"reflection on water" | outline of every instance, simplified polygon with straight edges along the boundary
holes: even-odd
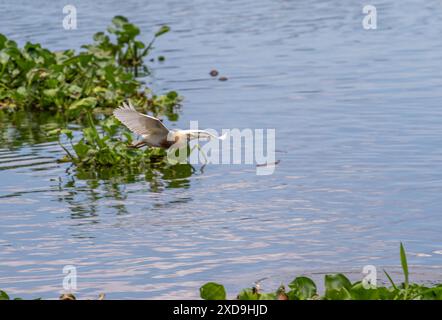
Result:
[[[66,123],[61,114],[57,114],[56,115],[46,112],[31,112],[25,111],[9,112],[6,110],[0,110],[0,145],[2,149],[16,149],[25,145],[37,145],[34,147],[39,148],[38,144],[55,141],[55,139],[49,139],[46,132],[51,129],[56,128]],[[7,154],[1,159],[8,159]],[[1,150],[6,154],[7,150]],[[39,147],[44,147],[44,145]]]
[[[129,298],[196,297],[200,284],[211,280],[225,283],[231,293],[266,276],[265,288],[271,288],[299,273],[320,274],[335,271],[349,271],[358,278],[363,265],[372,264],[390,269],[399,264],[398,245],[403,240],[409,253],[413,280],[441,280],[442,246],[440,206],[442,182],[441,78],[439,68],[442,57],[440,3],[432,0],[424,3],[383,1],[378,3],[378,31],[366,31],[361,28],[363,2],[237,1],[233,4],[216,1],[174,1],[76,2],[79,14],[78,31],[61,30],[61,5],[40,0],[32,7],[24,1],[0,4],[4,17],[0,23],[0,31],[21,43],[28,40],[40,42],[53,49],[76,48],[89,40],[95,31],[104,29],[115,14],[126,15],[146,32],[163,23],[169,24],[173,31],[156,43],[158,55],[167,56],[164,64],[153,64],[153,84],[157,91],[178,90],[185,98],[179,122],[170,127],[188,128],[190,120],[198,120],[201,128],[276,128],[279,165],[272,176],[256,176],[254,167],[235,165],[207,166],[204,171],[190,166],[178,166],[121,174],[111,171],[79,171],[67,164],[57,163],[62,153],[56,142],[47,138],[44,131],[65,120],[56,115],[20,113],[0,116],[0,289],[26,297],[56,297],[61,290],[63,265],[77,265],[79,296],[96,297],[99,292],[106,292],[108,298]],[[208,74],[214,67],[230,80],[218,82]]]

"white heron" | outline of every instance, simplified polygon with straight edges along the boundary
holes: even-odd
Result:
[[[145,146],[154,147],[158,147],[166,149],[176,149],[184,147],[192,140],[201,139],[218,139],[223,140],[226,138],[226,134],[220,136],[216,136],[205,130],[170,130],[157,118],[137,112],[129,100],[128,104],[125,103],[121,106],[115,109],[113,113],[115,117],[127,127],[131,131],[141,136],[142,140],[132,145],[134,147],[139,148]]]

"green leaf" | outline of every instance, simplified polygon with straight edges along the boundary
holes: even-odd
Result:
[[[401,263],[405,279],[405,286],[408,287],[409,283],[409,276],[408,265],[405,250],[401,241],[400,246],[400,255]]]
[[[335,289],[327,290],[324,297],[327,300],[350,300],[353,298],[352,297],[348,289],[343,287],[344,288],[342,288],[338,290]]]
[[[128,19],[126,17],[122,16],[115,16],[112,20],[112,22],[115,26],[120,27],[121,27],[125,24],[128,23]]]
[[[170,27],[166,25],[162,26],[155,34],[155,37],[158,37],[170,31]]]
[[[392,285],[395,290],[399,290],[398,289],[396,285],[388,273],[384,270],[383,270],[385,275],[386,275],[388,279]]]
[[[313,297],[313,296],[317,294],[317,289],[315,283],[310,278],[306,277],[296,277],[288,286],[294,291],[293,293],[300,299],[309,299]]]
[[[73,148],[78,158],[81,159],[85,158],[89,149],[89,145],[88,147],[82,140],[73,146]]]
[[[57,135],[56,136],[60,135],[61,131],[61,129],[57,128],[58,129],[53,129],[47,132],[46,134],[49,136],[53,136]]]
[[[77,101],[76,101],[70,105],[68,109],[72,111],[80,110],[85,109],[92,109],[97,103],[97,99],[93,97],[88,97],[86,98],[81,99]]]
[[[226,292],[224,286],[221,285],[213,282],[208,282],[200,288],[200,295],[202,299],[207,300],[225,300],[226,298]]]
[[[11,56],[4,51],[0,51],[0,64],[5,64],[9,61],[10,57]]]
[[[240,300],[259,300],[260,294],[255,290],[251,288],[246,288],[248,289],[244,289],[238,294],[237,299]]]
[[[105,41],[107,37],[104,33],[105,32],[98,32],[94,34],[93,39],[94,41],[101,42]]]
[[[10,300],[10,298],[6,292],[1,290],[0,291],[0,300]]]
[[[124,31],[129,38],[130,39],[134,39],[140,32],[139,28],[132,24],[128,23],[126,25],[125,23],[123,27]]]
[[[43,89],[43,94],[48,97],[52,98],[56,96],[58,92],[58,89],[45,89],[44,91]]]
[[[166,95],[167,98],[173,100],[177,99],[178,97],[178,93],[175,91],[169,91]]]
[[[259,300],[275,300],[277,299],[277,295],[274,293],[262,293],[260,294],[259,295],[258,301]]]
[[[362,283],[363,282],[356,282],[349,291],[353,300],[377,300],[381,298],[381,293],[384,297],[385,296],[389,293],[387,289],[382,287],[378,288],[368,288],[366,289]]]
[[[66,135],[68,139],[72,140],[73,138],[73,134],[71,130],[67,129],[62,129],[61,132],[61,134],[65,134]]]
[[[347,277],[340,273],[336,274],[325,275],[325,286],[326,290],[339,290],[343,288],[348,289],[350,289],[352,285],[350,281]]]

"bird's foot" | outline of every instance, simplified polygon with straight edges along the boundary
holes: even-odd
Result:
[[[143,147],[147,145],[146,142],[142,141],[139,141],[135,142],[129,145],[128,147],[131,148],[139,148]]]

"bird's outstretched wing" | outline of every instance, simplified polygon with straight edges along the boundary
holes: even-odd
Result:
[[[158,119],[154,117],[143,114],[136,111],[132,104],[129,101],[129,104],[123,103],[123,105],[114,110],[113,115],[120,121],[128,128],[133,132],[142,136],[147,137],[147,136],[154,140],[161,139],[166,139],[169,132],[169,129]]]

